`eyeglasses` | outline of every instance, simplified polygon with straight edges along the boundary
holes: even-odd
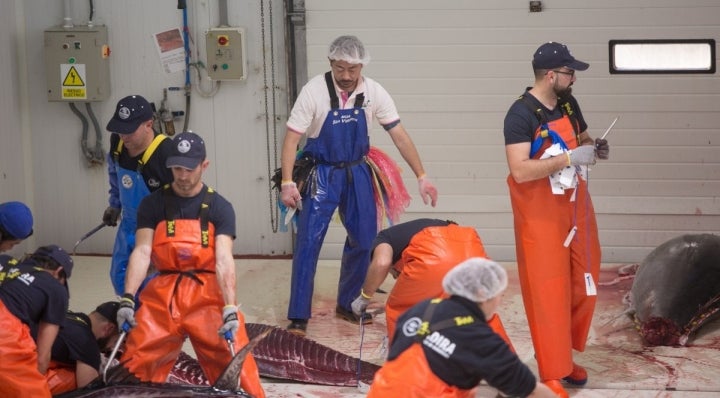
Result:
[[[573,77],[575,74],[575,70],[566,71],[556,70],[552,70],[553,72],[567,75],[571,77]]]

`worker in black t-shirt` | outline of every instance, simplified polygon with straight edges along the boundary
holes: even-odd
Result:
[[[60,331],[52,347],[52,359],[46,377],[53,396],[83,387],[99,376],[101,363],[101,352],[111,348],[119,335],[116,318],[119,305],[117,301],[103,303],[88,314],[77,312],[67,311],[64,326]]]
[[[68,295],[67,280],[71,275],[73,264],[72,258],[61,248],[55,245],[39,247],[35,252],[18,264],[7,269],[5,279],[0,286],[0,359],[0,397],[51,397],[51,392],[44,376],[49,366],[52,345],[65,319],[65,313],[68,307]],[[32,338],[31,329],[33,325],[37,327],[36,339]]]

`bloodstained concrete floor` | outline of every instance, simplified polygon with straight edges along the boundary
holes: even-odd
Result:
[[[603,264],[599,281],[598,302],[586,351],[575,355],[575,360],[588,370],[589,380],[585,388],[568,388],[570,397],[587,398],[643,398],[658,397],[683,398],[720,397],[720,319],[708,324],[684,347],[644,347],[631,319],[625,312],[624,296],[632,286],[632,279],[618,279],[619,264]],[[313,316],[309,323],[307,337],[346,354],[381,365],[386,353],[384,315],[377,315],[373,324],[365,326],[362,333],[358,326],[336,318],[334,312],[339,269],[337,261],[321,260],[316,277]],[[262,323],[285,327],[291,266],[291,260],[259,259],[237,259],[237,297],[247,322]],[[70,306],[72,310],[89,312],[101,302],[115,299],[108,276],[110,257],[78,256],[70,285]],[[514,263],[504,263],[510,277],[509,286],[499,313],[518,355],[538,375],[527,325]],[[361,388],[312,385],[264,378],[263,382],[268,398],[298,398],[365,397]],[[496,397],[496,390],[482,384],[476,397]],[[382,307],[387,294],[376,294],[372,307]],[[389,292],[394,281],[389,277],[380,288]],[[192,349],[187,342],[184,350],[192,355]]]

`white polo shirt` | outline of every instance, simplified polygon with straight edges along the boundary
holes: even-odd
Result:
[[[323,73],[309,80],[302,89],[292,109],[286,126],[291,130],[301,134],[306,134],[308,138],[317,138],[327,115],[331,108],[330,97]],[[368,128],[372,127],[372,121],[375,117],[382,126],[397,121],[399,117],[394,102],[389,94],[379,83],[365,76],[361,76],[358,86],[348,99],[343,104],[341,92],[334,79],[335,89],[340,101],[340,109],[352,109],[357,95],[363,92],[365,97],[363,107],[366,115]]]

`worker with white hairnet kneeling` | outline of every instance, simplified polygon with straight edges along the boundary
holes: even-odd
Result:
[[[504,340],[489,327],[486,320],[494,314],[508,283],[506,271],[501,265],[485,258],[475,257],[462,262],[447,273],[442,282],[443,289],[451,297],[429,299],[419,303],[400,316],[386,363],[375,375],[367,397],[475,397],[477,387],[482,380],[508,396],[535,397],[557,397],[548,387],[538,381],[529,369],[510,348]]]

